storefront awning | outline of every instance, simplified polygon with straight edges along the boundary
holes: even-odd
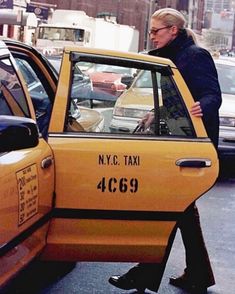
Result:
[[[33,13],[22,11],[16,12],[18,11],[12,11],[1,9],[0,12],[0,24],[17,25],[22,26],[26,26],[37,27],[38,21],[36,15]]]

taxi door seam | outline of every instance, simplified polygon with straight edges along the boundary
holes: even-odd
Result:
[[[182,216],[183,212],[178,212],[174,211],[170,212],[160,211],[142,211],[120,210],[106,210],[84,209],[79,209],[57,208],[53,208],[53,218],[82,219],[102,219],[127,220],[159,221],[173,221],[177,222],[181,216]]]

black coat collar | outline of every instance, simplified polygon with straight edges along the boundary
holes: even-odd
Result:
[[[170,43],[166,46],[162,48],[158,49],[154,49],[149,51],[148,54],[151,55],[167,58],[172,59],[170,60],[175,61],[177,54],[182,51],[182,50],[195,44],[192,37],[187,35],[187,33],[185,29],[184,29],[182,30],[181,30],[178,36]]]

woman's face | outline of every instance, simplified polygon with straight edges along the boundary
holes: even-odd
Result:
[[[162,21],[157,20],[153,18],[152,17],[150,24],[150,33],[149,35],[150,39],[153,43],[154,47],[158,49],[161,48],[165,47],[167,45],[176,38],[178,32],[178,28],[175,26],[170,26],[170,27],[163,24]]]

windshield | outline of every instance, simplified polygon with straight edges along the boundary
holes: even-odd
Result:
[[[40,27],[39,30],[38,38],[41,39],[53,40],[68,41],[77,42],[77,41],[81,42],[84,41],[84,31],[83,29],[69,28],[48,27]]]
[[[226,94],[230,94],[235,95],[235,67],[230,65],[220,64],[216,64],[216,66],[218,74],[219,81],[222,93]]]
[[[152,88],[152,84],[151,73],[150,71],[140,71],[139,75],[138,76],[134,85],[135,88]]]

